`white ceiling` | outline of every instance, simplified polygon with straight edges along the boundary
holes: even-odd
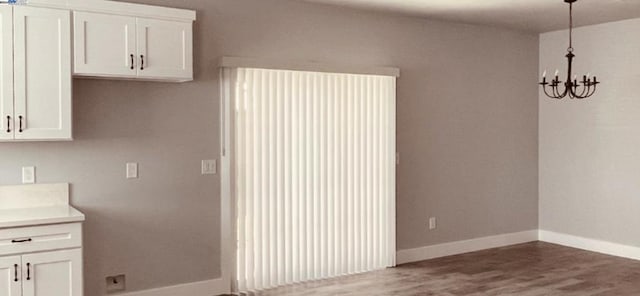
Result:
[[[304,1],[397,13],[428,18],[475,24],[503,27],[534,32],[545,32],[562,29],[568,27],[568,5],[562,0],[301,0]],[[640,17],[640,0],[580,0],[574,4],[574,21],[577,26],[587,25]]]

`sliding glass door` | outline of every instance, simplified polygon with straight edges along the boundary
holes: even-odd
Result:
[[[259,290],[287,284],[379,269],[395,265],[395,123],[396,77],[244,68],[223,70],[230,120],[229,152],[231,176],[231,193],[235,207],[235,234],[237,241],[234,268],[238,291]]]

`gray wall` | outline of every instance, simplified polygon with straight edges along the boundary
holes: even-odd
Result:
[[[640,221],[638,195],[640,188],[640,158],[637,153],[640,142],[640,102],[638,98],[640,87],[638,81],[640,65],[640,37],[637,33],[640,19],[629,20],[579,28],[574,31],[574,43],[576,58],[574,65],[576,74],[581,75],[591,72],[603,81],[595,95],[589,99],[579,101],[566,99],[561,101],[547,99],[540,95],[540,228],[549,231],[640,247]],[[564,57],[569,32],[559,31],[542,34],[540,38],[540,71],[554,72],[556,67],[566,70]]]
[[[431,21],[280,0],[136,0],[135,2],[194,9],[199,11],[195,31],[196,82],[182,84],[80,80],[74,80],[74,105],[75,141],[68,143],[34,143],[0,144],[0,184],[17,184],[21,165],[37,165],[38,182],[69,182],[73,184],[73,203],[88,215],[85,229],[86,287],[89,296],[102,294],[105,275],[126,273],[131,291],[215,278],[219,276],[219,178],[199,176],[200,159],[216,157],[219,152],[219,128],[216,60],[221,56],[234,56],[312,61],[336,64],[387,65],[401,67],[402,75],[398,82],[398,150],[402,157],[398,171],[398,248],[405,249],[496,234],[537,229],[537,151],[538,105],[535,85],[538,62],[538,36],[492,28]],[[125,180],[124,163],[136,160],[140,165],[140,180]],[[438,230],[429,232],[426,226],[429,215],[439,218]]]

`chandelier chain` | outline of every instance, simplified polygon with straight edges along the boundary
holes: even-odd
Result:
[[[573,3],[569,3],[570,7],[569,11],[570,17],[569,15],[570,20],[569,37],[569,45],[568,50],[569,52],[573,52],[572,40],[573,22],[573,15],[572,11],[573,7]]]

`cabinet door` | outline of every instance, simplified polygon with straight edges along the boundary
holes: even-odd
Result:
[[[14,112],[13,107],[14,100],[13,95],[13,14],[12,7],[7,5],[0,5],[0,92],[0,140],[8,140],[13,139],[13,116]]]
[[[21,263],[21,257],[17,256],[15,257],[0,257],[0,295],[15,296],[22,296],[22,290],[21,269],[20,271]]]
[[[14,78],[15,96],[14,101],[16,130],[14,139],[27,140],[40,140],[71,139],[71,40],[70,11],[20,6],[14,6]]]
[[[80,249],[24,255],[22,257],[23,296],[81,296],[83,292],[82,289],[82,255]]]
[[[137,73],[135,66],[137,61],[136,44],[136,21],[134,17],[130,17],[84,12],[74,12],[74,50],[75,54],[74,65],[74,74],[84,76],[115,77],[135,77]]]
[[[193,80],[192,23],[159,20],[142,18],[137,18],[137,40],[139,64],[138,65],[138,77],[150,79],[160,79]]]

